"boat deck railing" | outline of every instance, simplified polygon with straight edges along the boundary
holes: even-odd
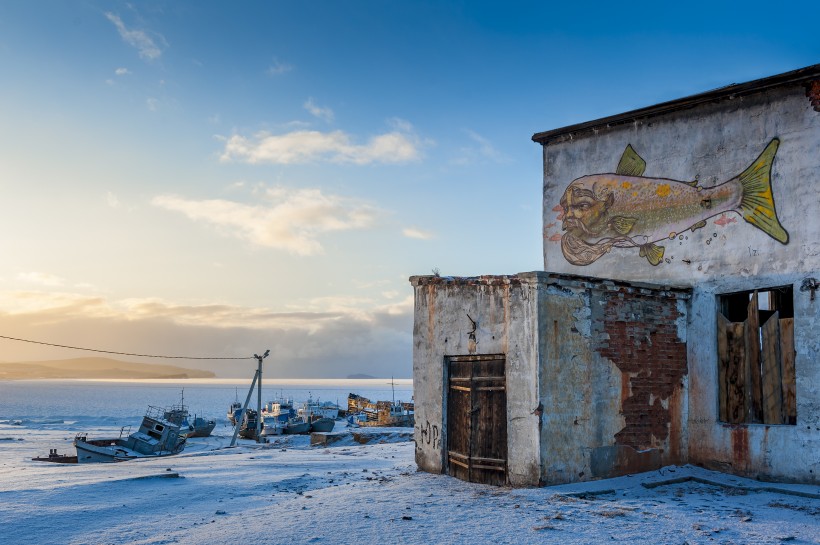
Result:
[[[162,407],[153,406],[149,406],[145,414],[146,417],[151,418],[157,420],[165,420],[164,415],[165,417],[166,409]]]

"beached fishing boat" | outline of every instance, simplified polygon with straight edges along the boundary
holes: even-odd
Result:
[[[238,401],[234,401],[230,406],[227,412],[227,417],[231,424],[231,425],[235,426],[240,417],[242,410],[242,404]]]
[[[286,425],[283,428],[283,434],[306,434],[310,433],[311,429],[310,423],[297,416],[288,421]]]
[[[165,418],[169,411],[162,408],[149,406],[137,432],[128,435],[129,427],[122,427],[119,438],[97,439],[89,439],[85,433],[78,433],[74,440],[78,463],[111,462],[123,461],[132,459],[165,456],[176,454],[184,449],[186,439],[185,434],[181,432],[180,425]]]
[[[250,409],[246,409],[243,415],[239,432],[239,436],[246,439],[257,440],[257,421],[258,415],[256,410]]]
[[[309,432],[329,432],[333,430],[337,416],[338,418],[339,410],[338,406],[330,402],[321,403],[317,400],[315,401],[310,397],[297,412],[299,417],[304,421],[309,423]]]
[[[174,405],[164,411],[164,418],[169,421],[180,426],[181,433],[184,433],[188,438],[199,437],[209,437],[216,425],[215,420],[209,420],[202,417],[194,416],[193,421],[188,420],[190,415],[187,407],[184,403],[184,388],[181,397],[181,401],[179,405]]]
[[[211,420],[198,416],[194,415],[193,421],[189,423],[187,437],[189,438],[204,437],[209,437],[212,432],[215,428],[216,424],[215,420]]]
[[[348,398],[348,421],[351,426],[376,427],[414,427],[414,404],[400,401],[380,401],[372,402],[367,398],[351,393]]]

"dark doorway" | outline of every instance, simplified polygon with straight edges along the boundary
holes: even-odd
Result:
[[[448,473],[462,480],[503,486],[507,481],[507,428],[505,370],[505,355],[448,356],[447,446],[448,450]]]

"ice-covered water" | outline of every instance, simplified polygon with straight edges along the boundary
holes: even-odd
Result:
[[[184,402],[190,412],[217,421],[218,426],[227,424],[226,411],[234,400],[245,401],[251,380],[221,379],[184,380],[145,380],[123,381],[101,380],[54,380],[0,381],[0,422],[19,423],[29,426],[68,426],[82,428],[95,425],[106,426],[123,426],[138,423],[149,405],[163,407],[179,404],[184,392]],[[298,403],[309,399],[337,402],[342,408],[346,408],[348,393],[354,393],[375,400],[411,400],[413,392],[411,379],[396,379],[391,386],[391,379],[340,380],[321,379],[317,380],[263,380],[262,403],[284,396]],[[255,388],[248,406],[255,407],[258,400]]]

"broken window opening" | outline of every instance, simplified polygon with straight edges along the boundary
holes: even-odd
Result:
[[[782,286],[727,294],[718,296],[719,420],[728,423],[757,423],[771,425],[796,425],[794,326],[793,286]]]

